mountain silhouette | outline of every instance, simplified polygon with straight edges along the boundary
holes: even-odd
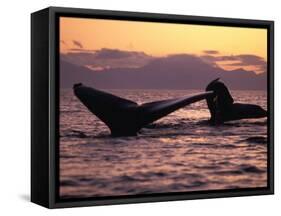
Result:
[[[266,90],[267,86],[267,77],[266,73],[258,74],[252,71],[247,71],[243,69],[238,69],[230,71],[227,71],[213,64],[207,63],[197,56],[185,54],[179,54],[152,60],[145,66],[137,68],[118,68],[106,69],[99,71],[95,71],[87,68],[87,67],[75,65],[65,61],[61,60],[60,65],[60,84],[62,88],[71,88],[74,83],[81,82],[96,88],[109,89],[205,89],[206,85],[213,79],[220,77],[231,89],[252,90]]]

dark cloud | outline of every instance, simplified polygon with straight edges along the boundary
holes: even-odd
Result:
[[[127,51],[116,49],[110,49],[104,48],[100,50],[97,50],[96,53],[96,58],[107,59],[116,59],[132,57],[141,57],[146,56],[146,54],[142,52],[131,51]]]
[[[248,54],[244,54],[242,55],[229,55],[219,56],[207,55],[203,55],[200,57],[214,61],[239,61],[241,65],[242,64],[249,65],[247,64],[255,65],[264,64],[265,62],[265,61],[262,57],[254,55]]]
[[[96,51],[96,58],[107,59],[113,59],[126,58],[133,54],[133,52],[119,50],[117,49],[111,49],[103,48],[103,49]]]
[[[216,57],[216,61],[236,61],[240,59],[236,57],[238,56],[230,55],[228,56],[220,56]]]
[[[181,65],[183,61],[186,64],[192,64],[198,61],[198,63],[202,62],[207,63],[215,68],[219,68],[223,66],[228,66],[240,68],[246,68],[249,66],[253,67],[256,72],[265,72],[267,65],[266,61],[262,57],[255,55],[248,54],[238,55],[209,55],[209,54],[198,56],[191,54],[182,53],[170,55],[166,57],[154,57],[142,52],[124,50],[103,48],[98,50],[87,50],[79,47],[77,48],[72,48],[70,52],[61,54],[62,59],[71,63],[81,66],[86,66],[89,68],[99,70],[111,68],[136,68],[141,67],[147,65],[151,61],[156,59],[160,59],[160,60],[165,58],[169,61],[173,61],[175,63],[179,62]],[[187,62],[188,59],[191,62]]]
[[[236,62],[229,63],[226,65],[231,66],[236,66],[240,67],[247,66],[254,66],[258,72],[262,72],[266,71],[267,64],[265,60],[262,57],[254,55],[244,54],[246,55],[238,55],[234,57],[237,59],[233,60]]]
[[[242,66],[243,64],[246,65],[263,65],[267,63],[265,61],[262,57],[254,55],[249,55],[250,54],[246,55],[238,55],[236,56],[239,60]]]
[[[205,60],[212,62],[215,62],[219,59],[217,57],[210,55],[201,55],[200,57]]]
[[[219,54],[219,51],[215,50],[204,50],[203,52],[206,54],[210,55],[214,55]]]
[[[79,41],[75,40],[72,41],[75,46],[80,48],[81,50],[83,47],[83,46]]]
[[[96,52],[96,50],[91,49],[77,48],[73,48],[69,49],[69,51],[74,52]]]
[[[230,65],[236,65],[234,64],[245,65],[259,65],[264,64],[266,63],[264,59],[262,57],[255,55],[248,54],[244,54],[242,55],[238,55],[220,56],[214,56],[208,55],[204,57],[207,58],[211,59],[215,61],[239,61],[236,63],[230,63]]]
[[[201,60],[203,59],[193,54],[188,54],[182,53],[184,54],[175,54],[169,55],[166,57],[159,58],[165,60],[167,62],[171,62],[178,63],[183,65],[188,64],[192,64],[194,63],[199,64],[204,63],[205,65],[204,61]]]
[[[233,66],[255,66],[257,71],[262,72],[266,71],[267,67],[267,64],[265,60],[261,57],[254,55],[239,55],[236,57],[240,60],[237,62],[236,62],[228,64],[228,65]]]
[[[214,63],[216,62],[225,61],[235,61],[239,60],[236,56],[232,55],[226,56],[221,56],[205,55],[204,55],[199,56],[205,60],[207,60]]]
[[[206,55],[202,55],[201,58],[205,60],[207,62],[211,64],[216,64],[226,62],[224,65],[229,66],[235,66],[239,67],[248,66],[252,66],[256,67],[258,72],[264,72],[266,68],[267,63],[266,62],[262,57],[256,55],[248,54],[245,54],[241,55],[231,55],[227,56],[227,55],[220,56]]]
[[[217,57],[212,55],[201,55],[200,57],[202,60],[210,65],[215,66],[213,67],[218,67],[216,61],[217,63]]]
[[[96,50],[72,49],[73,52],[69,52],[61,55],[62,59],[80,66],[86,66],[95,69],[95,68],[100,70],[104,68],[135,68],[140,67],[146,65],[150,61],[155,58],[144,53],[145,52],[127,51],[115,49],[111,49],[103,48],[104,49]]]

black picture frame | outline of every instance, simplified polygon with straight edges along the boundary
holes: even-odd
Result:
[[[222,18],[180,15],[147,13],[116,11],[85,9],[54,7],[50,7],[45,9],[32,13],[31,18],[31,201],[48,208],[54,208],[86,206],[97,205],[120,204],[163,201],[210,198],[274,194],[274,73],[274,21]],[[58,147],[59,137],[59,126],[58,122],[59,110],[59,34],[58,18],[62,16],[67,17],[101,18],[106,19],[156,22],[226,26],[263,28],[267,28],[267,65],[268,77],[267,81],[268,115],[268,125],[267,180],[267,187],[261,188],[235,189],[172,193],[110,197],[69,199],[65,200],[59,198],[58,193],[59,163]]]

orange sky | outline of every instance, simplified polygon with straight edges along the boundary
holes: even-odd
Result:
[[[162,56],[179,53],[186,53],[200,55],[204,55],[203,50],[214,50],[219,51],[219,55],[231,55],[250,54],[260,56],[266,61],[267,57],[267,30],[263,29],[228,27],[210,26],[160,23],[110,20],[62,17],[60,20],[60,27],[61,53],[69,52],[71,48],[80,48],[72,42],[74,40],[78,41],[82,46],[81,48],[87,50],[97,50],[103,48],[116,49],[132,51],[142,51],[149,55],[156,56]],[[225,66],[221,63],[218,64],[227,69],[235,69],[235,67]],[[243,69],[255,69],[250,66],[244,66]]]

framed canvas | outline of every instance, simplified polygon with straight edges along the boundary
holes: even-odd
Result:
[[[98,10],[51,7],[34,13],[31,17],[31,99],[31,124],[31,201],[49,208],[162,201],[240,196],[273,194],[273,155],[273,107],[274,21],[221,18]]]

